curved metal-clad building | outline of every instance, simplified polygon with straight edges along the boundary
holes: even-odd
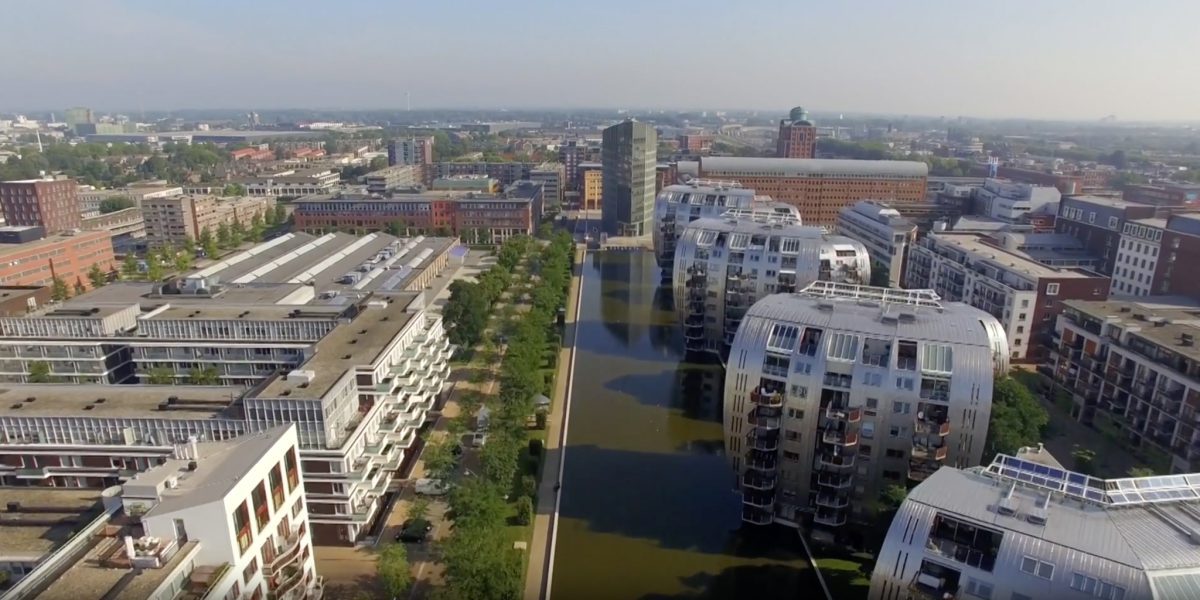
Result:
[[[1008,371],[1008,343],[1000,323],[988,313],[962,303],[941,304],[930,290],[897,290],[817,281],[798,293],[769,295],[753,305],[744,318],[731,347],[726,376],[724,414],[725,445],[743,495],[743,520],[750,523],[795,522],[810,514],[817,529],[827,533],[850,520],[865,521],[873,518],[873,504],[887,486],[926,478],[942,465],[971,466],[981,463],[989,418],[994,374]]]
[[[689,224],[680,237],[675,252],[672,279],[677,315],[683,325],[688,351],[723,352],[728,348],[743,316],[755,301],[769,294],[795,291],[817,280],[864,284],[870,280],[870,259],[864,244],[847,237],[827,234],[823,228],[803,226],[790,215],[776,212],[773,207],[727,211],[721,218],[700,219]]]
[[[677,239],[689,223],[698,219],[716,217],[732,209],[749,209],[757,207],[792,216],[796,222],[800,222],[800,214],[794,206],[776,202],[765,196],[756,196],[754,190],[742,187],[734,182],[694,180],[685,184],[665,186],[655,199],[653,242],[656,258],[665,275],[672,269]]]

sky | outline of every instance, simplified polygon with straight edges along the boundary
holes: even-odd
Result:
[[[410,92],[414,109],[465,108],[600,108],[757,109],[782,113],[795,104],[826,112],[1094,120],[1113,114],[1120,120],[1200,120],[1200,3],[1195,0],[788,0],[336,0],[38,0],[3,9],[4,58],[0,60],[0,111],[62,108],[79,105],[96,109],[269,108],[403,108]]]

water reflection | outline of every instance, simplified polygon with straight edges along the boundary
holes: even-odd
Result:
[[[676,325],[669,291],[661,286],[652,253],[611,252],[589,255],[584,274],[573,400],[552,594],[555,599],[708,597],[713,598],[793,598],[812,581],[796,554],[794,532],[741,530],[739,497],[732,492],[733,476],[723,455],[721,421],[722,369],[715,361],[699,362],[684,357],[682,337]]]

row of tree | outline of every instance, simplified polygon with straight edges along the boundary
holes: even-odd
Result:
[[[447,585],[441,592],[446,599],[513,600],[521,597],[522,557],[512,549],[504,529],[510,510],[505,498],[514,498],[517,523],[528,524],[533,516],[533,497],[536,492],[534,473],[521,471],[521,454],[541,455],[541,443],[528,440],[526,426],[535,409],[533,398],[545,389],[543,370],[547,355],[558,345],[555,317],[566,301],[570,281],[573,243],[570,235],[562,231],[542,245],[527,238],[512,239],[501,248],[495,270],[510,278],[523,256],[528,267],[528,285],[512,298],[527,297],[531,309],[513,316],[500,369],[500,387],[487,444],[480,452],[480,473],[455,490],[449,498],[455,521],[454,535],[443,546]],[[478,294],[494,293],[497,298],[507,287],[497,279],[479,284]]]

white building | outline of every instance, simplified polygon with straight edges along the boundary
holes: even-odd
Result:
[[[998,455],[989,466],[962,470],[943,468],[912,490],[894,517],[875,564],[869,595],[870,600],[967,598],[1024,600],[1097,598],[1107,600],[1185,600],[1200,595],[1200,532],[1197,528],[1197,506],[1200,501],[1200,474],[1104,480],[1065,470],[1043,452],[1033,451],[1017,457]]]
[[[864,200],[841,210],[836,225],[837,233],[858,241],[866,247],[871,259],[872,284],[896,288],[901,287],[903,280],[903,272],[908,246],[916,241],[917,226],[885,202],[870,200]]]
[[[1055,215],[1058,211],[1058,206],[1062,196],[1061,192],[1056,188],[1048,186],[1036,186],[997,179],[987,179],[982,187],[974,189],[973,194],[977,213],[983,215],[1010,222],[1017,222],[1027,215],[1036,214]]]
[[[674,265],[674,254],[677,241],[689,223],[698,219],[717,217],[732,209],[770,208],[791,219],[798,224],[802,221],[797,209],[789,205],[773,202],[767,196],[756,196],[754,190],[742,187],[735,182],[693,180],[685,184],[677,184],[664,187],[655,199],[653,241],[657,261],[664,274],[669,274]]]
[[[117,597],[138,600],[241,598],[318,599],[323,594],[323,581],[316,573],[294,426],[284,425],[226,442],[185,442],[174,447],[173,454],[121,486],[103,491],[103,516],[90,523],[9,591],[12,598],[35,597],[44,600]]]
[[[730,351],[725,381],[724,438],[743,497],[743,521],[754,524],[797,523],[809,515],[819,531],[828,532],[850,521],[863,522],[874,518],[873,502],[887,486],[922,480],[942,465],[971,466],[980,464],[991,410],[993,376],[1007,370],[1008,345],[1000,323],[982,311],[960,303],[941,303],[929,289],[904,291],[817,281],[799,293],[770,295],[756,303],[744,317]]]
[[[1127,221],[1124,225],[1112,272],[1112,282],[1109,294],[1116,296],[1146,296],[1157,292],[1153,288],[1164,232],[1167,226],[1167,218],[1144,218]]]
[[[801,226],[791,213],[767,207],[727,211],[722,217],[693,220],[682,233],[675,251],[672,284],[678,318],[684,326],[688,349],[696,351],[724,352],[732,342],[744,313],[759,299],[770,294],[796,291],[814,281],[865,283],[870,279],[870,261],[864,245],[844,236],[828,235],[821,227]]]

